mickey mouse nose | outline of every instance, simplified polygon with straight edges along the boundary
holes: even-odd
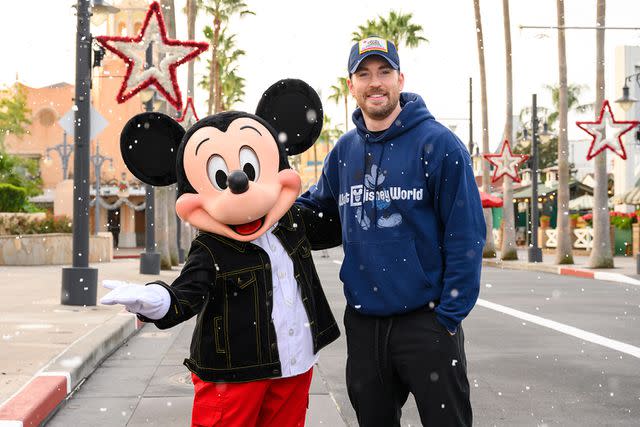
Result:
[[[228,176],[227,180],[227,184],[230,190],[234,194],[241,194],[247,191],[249,187],[249,180],[247,176],[243,171],[239,170],[233,170]]]

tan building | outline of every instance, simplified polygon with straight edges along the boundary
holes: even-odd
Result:
[[[116,103],[116,95],[122,83],[125,69],[123,61],[111,54],[106,54],[101,67],[93,67],[91,99],[93,107],[109,124],[91,142],[91,155],[95,155],[98,144],[100,154],[113,160],[103,162],[100,177],[100,194],[103,201],[111,209],[100,208],[100,231],[119,227],[119,247],[144,246],[144,210],[135,211],[144,201],[144,188],[127,170],[120,154],[119,144],[120,132],[125,123],[133,116],[144,110],[139,95],[122,104]],[[31,123],[26,134],[21,139],[9,134],[5,143],[9,153],[38,160],[45,194],[35,199],[38,203],[49,207],[57,214],[72,216],[73,183],[70,179],[73,175],[73,153],[68,158],[68,176],[64,177],[61,157],[52,147],[63,143],[66,135],[57,121],[74,107],[75,86],[67,83],[58,83],[40,88],[34,88],[23,85],[27,97]],[[133,35],[138,34],[149,3],[143,0],[126,0],[112,3],[121,10],[108,18],[106,28],[109,35]],[[91,162],[90,175],[92,204],[95,197],[95,168]],[[91,207],[90,230],[94,232],[94,207]],[[72,137],[66,137],[67,144],[73,145]]]

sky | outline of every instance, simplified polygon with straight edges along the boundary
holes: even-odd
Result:
[[[263,91],[278,79],[290,77],[303,79],[319,91],[327,114],[335,125],[344,123],[344,107],[327,100],[337,79],[346,75],[346,63],[351,43],[351,33],[367,20],[394,10],[413,14],[413,22],[423,27],[423,35],[429,42],[415,49],[399,46],[401,69],[405,76],[405,90],[420,94],[435,117],[454,129],[463,141],[468,142],[468,78],[473,77],[474,140],[481,143],[480,85],[473,0],[410,0],[395,2],[376,0],[327,0],[317,1],[295,0],[244,0],[256,15],[232,20],[229,27],[237,36],[237,45],[248,53],[239,63],[239,74],[246,79],[246,100],[234,108],[253,112]],[[63,81],[73,83],[75,70],[75,0],[28,0],[13,3],[5,0],[0,3],[0,38],[5,59],[0,66],[0,84],[6,85],[14,82],[17,74],[22,82],[30,86],[39,87]],[[556,26],[556,0],[511,0],[514,113],[531,104],[531,94],[538,93],[538,105],[551,107],[550,96],[544,86],[558,83],[556,30],[518,29],[522,25]],[[501,0],[481,0],[487,76],[490,145],[493,149],[499,145],[505,121],[505,55]],[[595,81],[595,30],[566,30],[569,83],[589,86],[580,99],[582,103],[593,102]],[[640,45],[640,30],[612,30],[606,30],[605,49],[606,82],[605,97],[613,101],[621,96],[621,89],[615,82],[615,47],[623,45]],[[606,26],[637,27],[640,14],[640,0],[608,0]],[[565,0],[565,18],[567,26],[595,26],[596,0]],[[177,0],[177,39],[186,39],[186,18],[182,13],[185,0]],[[196,108],[201,118],[206,112],[205,93],[199,91],[196,95]],[[202,13],[197,22],[196,40],[204,40],[200,29],[211,20]],[[577,139],[585,137],[575,125],[569,125],[569,139]],[[186,65],[179,67],[182,90],[186,93]],[[197,77],[205,72],[203,61],[196,66]],[[92,28],[94,35],[104,34],[104,27]],[[592,117],[570,116],[570,122]],[[350,99],[350,109],[356,106]]]

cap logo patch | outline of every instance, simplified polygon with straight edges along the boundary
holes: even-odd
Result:
[[[381,51],[386,53],[388,52],[387,43],[384,39],[376,37],[369,37],[371,38],[364,39],[359,42],[359,53],[360,55],[366,52],[373,51]]]

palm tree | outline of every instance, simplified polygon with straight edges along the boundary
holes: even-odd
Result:
[[[557,227],[558,235],[557,239],[556,264],[573,264],[572,243],[571,235],[572,231],[569,227],[569,171],[567,130],[568,122],[568,105],[567,72],[564,8],[564,0],[556,0],[557,6],[558,48],[559,80],[558,108],[559,115],[558,144],[558,169],[559,173],[557,197]]]
[[[330,88],[332,92],[328,99],[334,101],[337,105],[340,101],[344,101],[345,113],[345,133],[348,132],[348,98],[350,94],[348,86],[346,77],[339,77],[336,85],[332,85]]]
[[[575,111],[581,113],[591,110],[593,108],[593,104],[580,104],[579,98],[583,91],[588,88],[588,86],[575,84],[567,84],[567,99],[568,111]],[[549,126],[553,127],[559,116],[559,103],[560,89],[559,85],[545,85],[544,87],[550,92],[552,99],[552,103],[555,109],[555,110],[550,113],[547,118]]]
[[[595,181],[594,190],[593,223],[593,230],[594,234],[593,245],[589,261],[590,267],[595,268],[613,268],[614,264],[610,242],[610,220],[608,210],[608,180],[606,168],[606,149],[594,158],[594,177]],[[602,106],[604,99],[604,89],[605,84],[604,75],[604,48],[606,1],[602,0],[597,0],[597,18],[596,43],[596,98],[595,105]]]
[[[234,103],[242,101],[244,95],[245,79],[236,74],[237,68],[236,63],[240,57],[246,54],[245,50],[235,48],[235,33],[227,36],[225,28],[220,32],[218,50],[218,74],[220,81],[221,111],[230,108]],[[212,27],[206,26],[204,30],[205,37],[211,42],[214,34]],[[199,83],[199,86],[206,89],[210,87],[209,81],[209,76],[205,75]],[[211,70],[211,60],[208,61],[207,69]]]
[[[358,41],[373,35],[392,41],[398,49],[401,42],[411,49],[419,46],[421,42],[428,42],[428,40],[419,34],[423,29],[421,25],[410,23],[413,16],[411,13],[404,14],[391,10],[387,18],[378,15],[377,20],[369,20],[363,25],[358,26],[358,31],[352,33],[353,41]]]
[[[231,16],[237,14],[241,16],[249,14],[254,15],[254,12],[247,9],[246,3],[240,0],[198,0],[198,7],[213,17],[213,33],[211,46],[212,50],[211,62],[212,66],[209,75],[209,89],[208,114],[221,111],[222,107],[222,91],[220,77],[218,68],[219,64],[218,59],[219,38],[223,23],[228,21]]]
[[[486,73],[484,57],[484,51],[483,36],[480,9],[480,0],[473,0],[476,26],[477,42],[481,87],[482,124],[483,130],[483,153],[488,154],[489,149],[488,114],[486,80]],[[486,225],[486,242],[483,251],[483,257],[488,258],[493,258],[496,256],[495,247],[492,230],[493,230],[492,215],[491,209],[484,209],[484,214]],[[486,193],[490,193],[489,165],[486,161],[482,161],[482,190]]]
[[[514,260],[518,258],[516,244],[512,180],[506,176],[503,182],[503,229],[501,243],[501,260]],[[506,117],[503,141],[506,140],[512,141],[513,131],[513,102],[512,67],[512,57],[510,23],[509,0],[503,0],[503,13],[505,44],[506,72]]]

